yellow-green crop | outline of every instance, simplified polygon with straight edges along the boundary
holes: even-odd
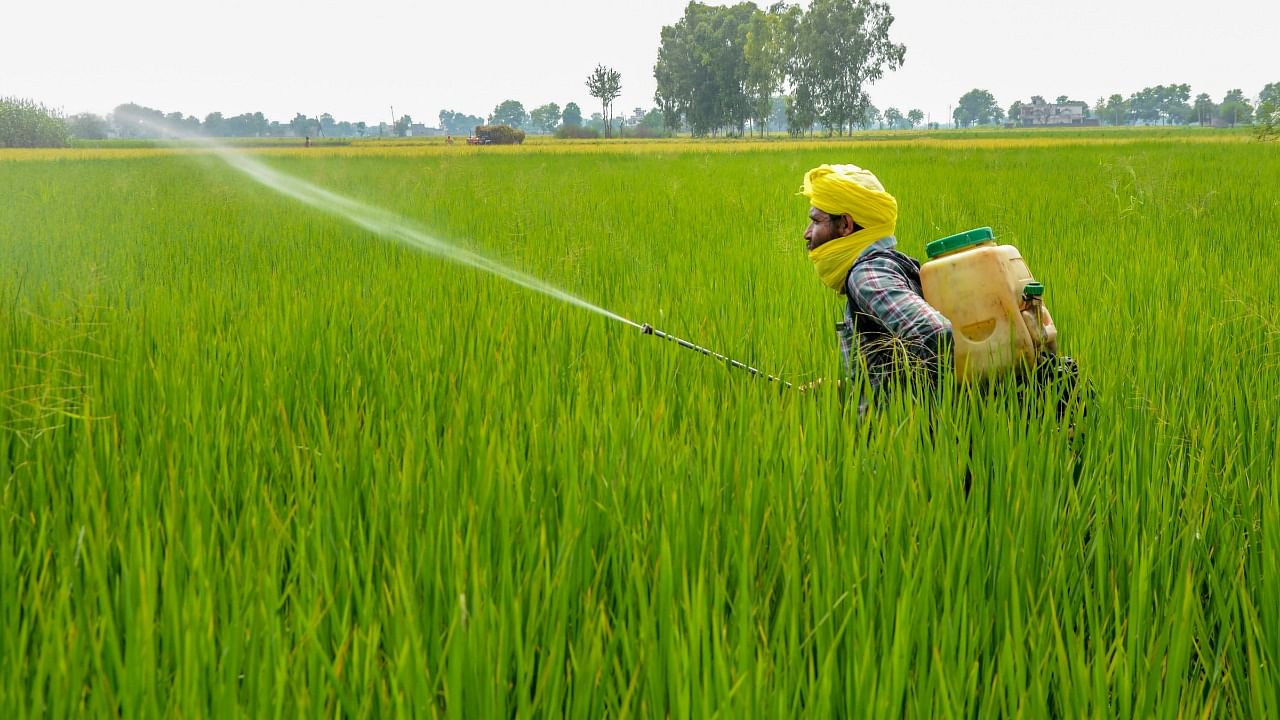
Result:
[[[838,377],[837,297],[820,285],[802,249],[805,202],[795,195],[803,171],[825,161],[870,167],[899,199],[901,248],[920,257],[926,241],[983,224],[1019,248],[1046,290],[1065,350],[1080,360],[1097,393],[1073,443],[1050,417],[1003,399],[949,394],[928,407],[902,397],[864,421],[833,392],[794,393],[489,275],[423,255],[273,194],[199,153],[119,150],[0,155],[0,671],[0,715],[601,717],[1062,716],[1274,716],[1280,713],[1280,463],[1280,323],[1274,310],[1280,210],[1270,178],[1280,177],[1280,146],[1151,136],[1057,141],[981,137],[962,142],[696,143],[524,148],[326,148],[316,153],[257,150],[272,167],[397,213],[611,310],[796,381]]]

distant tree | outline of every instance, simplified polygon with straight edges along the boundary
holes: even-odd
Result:
[[[485,123],[483,118],[449,110],[441,110],[438,115],[440,126],[447,134],[460,134],[469,135],[475,127]]]
[[[771,108],[769,117],[767,123],[769,131],[784,131],[787,129],[786,104],[786,98],[783,96],[774,96],[771,100]]]
[[[1061,95],[1056,98],[1055,103],[1058,104],[1064,104],[1070,101],[1067,95]]]
[[[129,138],[138,138],[157,137],[159,133],[155,125],[163,122],[163,115],[161,111],[131,103],[125,103],[116,107],[110,115],[109,120],[120,137]]]
[[[565,105],[562,113],[561,120],[562,125],[570,127],[580,127],[583,123],[581,109],[575,102],[570,102]]]
[[[207,114],[202,124],[202,128],[205,134],[215,137],[224,136],[224,119],[222,113],[217,111]]]
[[[319,134],[326,136],[334,136],[336,133],[336,128],[337,122],[333,116],[327,112],[321,114],[318,119],[319,129]]]
[[[69,133],[67,125],[55,112],[32,100],[23,98],[4,97],[0,99],[0,147],[62,147],[68,145]]]
[[[1006,114],[1006,115],[1010,123],[1020,124],[1023,105],[1022,101],[1016,99],[1009,107]]]
[[[401,137],[407,136],[413,124],[413,121],[410,115],[405,114],[395,121],[394,126],[394,132],[396,136]]]
[[[1280,81],[1266,84],[1259,94],[1258,101],[1260,105],[1268,103],[1275,105],[1280,104]]]
[[[290,121],[289,125],[292,130],[294,136],[299,137],[315,135],[317,126],[315,121],[301,113],[296,113],[294,118]]]
[[[797,43],[799,80],[811,86],[813,103],[818,116],[827,128],[839,132],[865,118],[864,108],[870,104],[867,88],[882,77],[885,69],[896,69],[902,65],[906,47],[890,40],[889,31],[894,19],[887,3],[870,0],[814,0],[799,22]]]
[[[1190,98],[1190,86],[1186,84],[1179,85],[1161,85],[1144,88],[1140,91],[1132,94],[1128,100],[1131,117],[1139,121],[1149,123],[1174,123],[1185,122],[1188,117],[1193,116],[1193,112],[1188,102]]]
[[[1119,94],[1112,94],[1106,101],[1104,108],[1104,112],[1099,115],[1112,125],[1118,125],[1127,124],[1129,116],[1131,110],[1128,101]]]
[[[884,111],[883,116],[885,122],[892,130],[900,127],[904,120],[904,117],[898,109],[894,107],[889,107]]]
[[[554,132],[561,120],[561,107],[556,103],[552,102],[543,105],[530,112],[530,124],[535,131],[549,134]]]
[[[960,98],[957,106],[953,112],[953,119],[958,127],[969,127],[975,124],[980,125],[987,125],[1002,119],[1004,114],[991,93],[985,90],[973,89]]]
[[[1220,118],[1234,127],[1237,124],[1248,124],[1252,122],[1254,109],[1245,97],[1240,89],[1232,89],[1226,93],[1221,104],[1218,109]]]
[[[877,126],[883,129],[884,118],[880,110],[868,102],[862,106],[853,122],[858,127],[865,129],[870,129]]]
[[[514,100],[505,100],[494,108],[488,119],[489,125],[506,125],[516,128],[524,127],[528,122],[529,118],[521,102]]]
[[[68,117],[65,122],[70,135],[77,139],[93,140],[106,139],[109,134],[109,126],[105,118],[92,113],[80,113]]]
[[[925,115],[920,109],[912,109],[907,114],[906,118],[909,124],[910,128],[914,129],[917,126],[925,119]]]
[[[645,112],[637,126],[655,133],[660,133],[666,129],[663,113],[658,108],[652,108]]]
[[[816,109],[812,97],[812,90],[809,85],[801,83],[796,86],[794,93],[786,98],[786,111],[788,131],[792,136],[799,136],[811,131],[817,119]]]
[[[752,31],[753,18],[762,12],[750,2],[721,7],[690,1],[678,23],[663,28],[654,75],[657,84],[654,100],[663,112],[669,130],[686,124],[695,136],[716,134],[722,130],[743,133],[748,120],[759,115],[761,109],[758,104],[771,81],[770,63],[777,38],[771,23],[762,19]]]
[[[1211,122],[1217,115],[1217,106],[1207,93],[1200,93],[1196,97],[1192,106],[1196,122],[1201,125]]]
[[[612,125],[612,103],[620,95],[621,89],[620,73],[614,69],[598,64],[594,71],[587,77],[586,84],[590,95],[600,100],[602,104],[602,116],[606,139],[610,136]]]
[[[745,68],[743,88],[749,100],[751,116],[763,137],[767,131],[768,119],[773,108],[773,99],[783,84],[788,63],[787,53],[791,44],[790,37],[794,32],[795,14],[789,19],[786,6],[775,6],[765,13],[756,9],[749,11],[742,51]]]

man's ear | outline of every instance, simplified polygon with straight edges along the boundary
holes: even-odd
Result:
[[[853,234],[856,228],[856,224],[853,221],[851,216],[847,214],[840,216],[840,236],[843,237]]]

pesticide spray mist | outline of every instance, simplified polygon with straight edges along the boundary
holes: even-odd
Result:
[[[432,236],[402,217],[390,212],[324,189],[301,179],[285,174],[251,157],[203,137],[177,133],[157,123],[147,121],[147,125],[169,137],[197,145],[208,150],[224,162],[265,187],[326,213],[336,216],[384,238],[391,239],[438,257],[492,273],[524,287],[639,329],[641,325],[571,294],[540,279],[511,268],[480,254],[445,242]]]
[[[624,324],[725,362],[732,366],[790,387],[789,383],[713,351],[654,329],[650,325],[637,323],[576,296],[535,277],[509,267],[478,253],[452,245],[430,235],[406,219],[390,212],[324,189],[306,181],[283,173],[247,155],[203,137],[177,132],[161,123],[141,118],[140,122],[167,137],[194,144],[208,150],[221,160],[265,187],[326,213],[336,216],[379,236],[397,241],[440,258],[466,265],[494,274],[524,287]]]

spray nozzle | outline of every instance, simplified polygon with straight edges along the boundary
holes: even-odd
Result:
[[[640,328],[642,334],[650,335],[654,335],[654,329],[649,323],[643,323]]]

